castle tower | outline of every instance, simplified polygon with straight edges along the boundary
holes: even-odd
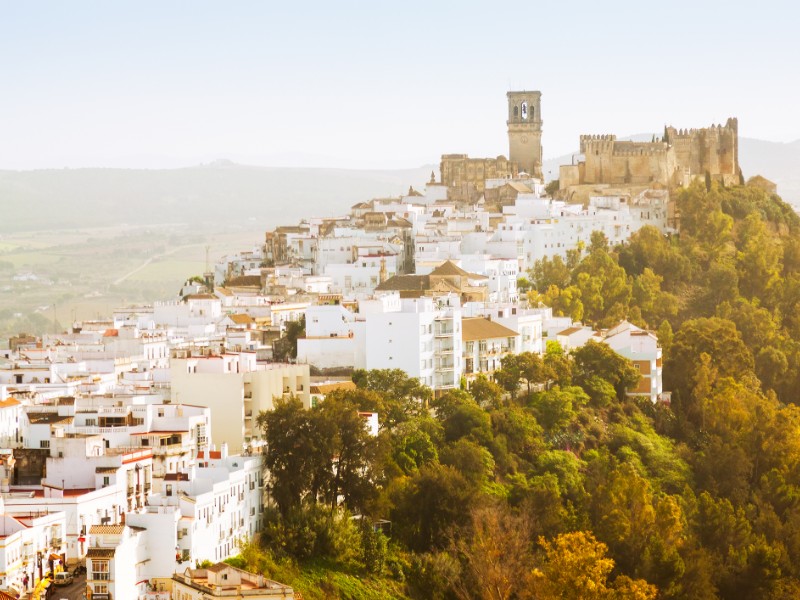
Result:
[[[508,115],[509,159],[517,164],[519,171],[523,171],[538,178],[542,178],[542,159],[543,155],[541,141],[542,130],[541,107],[541,91],[513,91],[507,93],[508,103]]]

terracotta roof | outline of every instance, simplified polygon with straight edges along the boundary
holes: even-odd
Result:
[[[566,329],[562,331],[557,333],[557,335],[569,336],[577,332],[584,330],[584,328],[582,327],[573,326]]]
[[[28,413],[28,419],[31,424],[68,424],[73,422],[73,416],[64,416],[53,413],[46,413],[42,414],[32,413]]]
[[[107,559],[114,558],[115,554],[115,549],[109,548],[90,547],[87,551],[86,556],[88,558],[96,558]]]
[[[241,313],[228,315],[228,318],[236,324],[241,325],[246,325],[251,324],[255,321],[250,315]]]
[[[475,317],[462,319],[462,341],[469,341],[513,337],[518,335],[518,332],[512,330],[500,324],[482,317]]]
[[[448,259],[431,272],[431,275],[444,276],[449,276],[458,275],[470,278],[471,279],[489,279],[486,276],[468,272],[458,266]]]
[[[214,290],[216,294],[224,296],[232,296],[233,292],[222,286],[218,286]]]
[[[13,398],[8,398],[4,400],[0,400],[0,408],[4,408],[13,406],[17,406],[21,404],[22,403]]]
[[[379,284],[375,289],[378,291],[423,291],[430,288],[430,279],[428,275],[396,275]]]
[[[89,530],[89,535],[96,535],[111,534],[118,535],[123,533],[126,525],[92,525]]]
[[[215,573],[223,571],[232,568],[231,566],[223,562],[218,563],[206,568],[207,571],[215,572]]]
[[[261,275],[246,275],[244,276],[238,276],[231,279],[227,281],[227,287],[231,287],[235,286],[240,287],[256,287],[261,288]]]
[[[119,329],[115,329],[111,328],[113,329],[108,329],[103,333],[103,337],[118,337],[119,335]]]
[[[350,381],[343,381],[339,382],[310,385],[310,393],[326,394],[336,390],[349,390],[358,389],[354,382]]]

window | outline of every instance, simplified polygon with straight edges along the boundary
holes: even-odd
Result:
[[[40,448],[43,449],[49,449],[50,447],[50,441],[49,439],[47,440],[41,440],[40,443]]]
[[[103,487],[106,487],[110,485],[110,477],[108,476],[104,476],[103,479]]]

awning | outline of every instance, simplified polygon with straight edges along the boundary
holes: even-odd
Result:
[[[55,561],[56,560],[61,560],[61,555],[53,553],[52,552],[49,556],[49,560]]]

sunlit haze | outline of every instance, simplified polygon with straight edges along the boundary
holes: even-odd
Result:
[[[5,2],[0,10],[0,169],[83,167],[181,167],[224,158],[251,165],[407,168],[437,162],[442,153],[458,152],[480,157],[507,154],[505,92],[511,89],[541,89],[545,158],[574,151],[580,133],[615,133],[621,136],[662,130],[663,126],[704,127],[737,115],[741,136],[789,143],[800,137],[798,66],[800,9],[795,3],[609,2],[532,3],[430,2],[134,2]]]

